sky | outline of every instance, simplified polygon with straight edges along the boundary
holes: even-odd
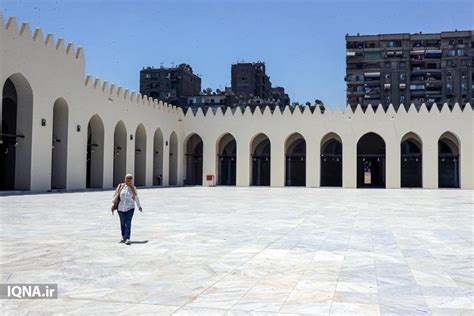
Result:
[[[144,67],[188,63],[202,79],[202,88],[223,89],[230,84],[231,64],[241,61],[264,61],[273,86],[284,86],[292,101],[303,103],[319,99],[331,107],[345,105],[345,35],[415,32],[429,33],[452,30],[474,29],[473,2],[460,0],[443,1],[415,0],[384,1],[380,0],[349,1],[267,0],[163,0],[154,1],[136,0],[71,0],[67,1],[55,0],[0,0],[0,7],[5,20],[9,16],[16,16],[18,24],[27,20],[32,28],[41,27],[44,34],[52,33],[56,39],[61,38],[85,49],[86,73],[135,91],[139,91],[139,71]]]

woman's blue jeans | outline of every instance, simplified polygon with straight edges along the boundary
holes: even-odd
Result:
[[[118,211],[118,212],[120,219],[122,238],[125,239],[130,239],[131,231],[131,225],[132,219],[134,212],[134,208],[124,212]]]

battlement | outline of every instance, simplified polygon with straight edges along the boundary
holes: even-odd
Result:
[[[64,39],[59,38],[55,42],[53,34],[49,33],[44,38],[42,28],[36,28],[33,34],[30,27],[29,22],[23,22],[19,28],[15,17],[10,16],[5,24],[2,16],[0,13],[0,24],[5,30],[13,35],[17,35],[23,38],[30,38],[34,42],[43,43],[45,47],[49,47],[54,48],[58,51],[66,55],[71,56],[75,59],[83,62],[84,58],[84,53],[82,47],[77,47],[71,42],[69,42],[65,45]]]
[[[52,49],[65,56],[72,56],[71,61],[81,63],[81,67],[85,69],[85,57],[83,47],[77,47],[71,42],[66,43],[62,37],[55,40],[53,34],[49,33],[44,37],[43,32],[41,28],[36,28],[33,33],[28,22],[24,22],[18,28],[17,18],[12,16],[4,23],[3,15],[0,14],[0,24],[6,33],[11,35],[15,39],[19,37],[23,39],[30,39],[32,43],[41,44],[45,48]],[[178,115],[182,113],[181,108],[163,102],[149,97],[114,84],[109,84],[109,82],[98,78],[94,78],[90,75],[86,75],[84,82],[85,86],[95,91],[100,91],[106,95],[109,99],[118,98],[133,103],[141,105],[151,106],[159,110]]]
[[[299,107],[292,108],[288,105],[282,110],[276,108],[273,112],[270,107],[265,106],[263,110],[256,108],[253,112],[249,105],[242,110],[239,108],[232,110],[230,108],[226,110],[219,108],[212,110],[210,109],[205,112],[200,108],[195,112],[188,110],[185,115],[186,118],[201,117],[295,117],[299,116],[308,117],[319,117],[323,118],[336,117],[344,117],[349,118],[354,117],[368,117],[373,116],[377,117],[381,116],[386,117],[392,116],[403,117],[409,115],[446,115],[466,113],[474,113],[471,106],[468,102],[462,110],[457,102],[452,109],[446,103],[441,106],[441,109],[434,103],[430,110],[424,103],[418,108],[413,104],[409,105],[408,111],[402,103],[399,107],[397,111],[392,103],[386,110],[380,104],[375,111],[370,104],[364,112],[360,104],[354,110],[349,106],[342,110],[338,107],[334,109],[327,107],[322,111],[317,107]]]

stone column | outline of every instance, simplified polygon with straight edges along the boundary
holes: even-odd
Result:
[[[217,184],[217,169],[216,164],[217,160],[215,140],[212,139],[208,141],[203,141],[203,178],[202,180],[203,186],[208,186],[212,184],[211,182],[207,181],[207,175],[214,175],[214,185]]]
[[[422,147],[422,182],[423,188],[438,188],[438,141],[430,137],[425,137]]]
[[[271,186],[276,187],[280,187],[284,186],[285,182],[285,158],[284,145],[282,141],[271,140]]]
[[[242,139],[238,138],[240,139],[236,139],[237,144],[236,167],[236,186],[249,186],[250,184],[249,177],[250,179],[250,149],[248,145],[248,139]]]
[[[400,188],[401,184],[401,148],[399,143],[391,142],[387,141],[386,144],[386,188]]]
[[[357,188],[357,143],[350,139],[348,139],[343,143],[342,156],[342,164],[343,188]]]
[[[306,149],[306,187],[320,187],[320,147],[316,140],[308,139]]]

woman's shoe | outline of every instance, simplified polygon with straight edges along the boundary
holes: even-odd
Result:
[[[125,239],[121,239],[119,243],[125,243],[126,240]]]
[[[125,242],[126,245],[131,245],[131,242],[128,238]]]

